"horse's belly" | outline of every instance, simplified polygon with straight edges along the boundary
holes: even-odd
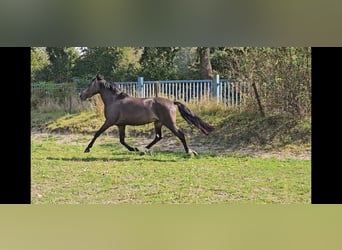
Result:
[[[154,122],[154,121],[158,120],[156,116],[150,111],[143,110],[139,110],[139,112],[135,111],[134,113],[128,114],[128,113],[121,115],[117,122],[117,125],[134,125],[132,126],[142,125]]]
[[[119,110],[119,114],[116,123],[118,125],[142,125],[150,123],[155,121],[159,119],[158,118],[152,109],[153,99],[141,99],[137,98],[139,99],[124,99],[125,102],[122,103],[121,106],[116,107],[115,110]]]

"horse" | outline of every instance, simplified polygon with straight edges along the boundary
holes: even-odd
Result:
[[[139,151],[137,147],[132,147],[125,142],[125,129],[127,125],[135,126],[154,123],[155,137],[152,142],[147,145],[140,153],[145,154],[152,146],[162,139],[162,127],[165,126],[182,142],[186,154],[190,156],[194,153],[195,157],[198,153],[188,147],[184,134],[176,125],[176,106],[184,120],[198,128],[203,134],[207,135],[214,130],[213,126],[205,122],[197,116],[187,107],[182,103],[178,101],[172,101],[166,98],[157,97],[151,98],[135,98],[120,90],[120,88],[114,83],[107,82],[102,75],[98,74],[91,81],[86,88],[80,92],[80,99],[84,101],[99,93],[104,104],[104,111],[105,121],[99,130],[97,131],[84,152],[88,153],[96,140],[105,130],[114,125],[118,126],[120,143],[130,151]]]

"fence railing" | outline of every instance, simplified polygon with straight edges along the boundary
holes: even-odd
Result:
[[[123,91],[134,97],[142,97],[147,98],[159,96],[163,96],[171,99],[180,100],[187,102],[192,101],[197,103],[204,100],[215,100],[219,103],[222,103],[230,107],[240,105],[245,103],[245,98],[249,93],[248,83],[245,81],[234,81],[226,79],[219,79],[219,77],[214,77],[214,79],[204,80],[176,80],[154,81],[144,81],[143,77],[139,77],[136,82],[115,82],[120,88]]]
[[[160,96],[182,101],[187,102],[191,101],[196,103],[208,100],[214,100],[229,107],[234,107],[245,103],[245,97],[250,94],[248,82],[244,81],[236,81],[225,79],[220,79],[217,74],[213,79],[205,80],[175,80],[153,81],[144,81],[143,77],[138,77],[137,82],[115,82],[120,88],[123,91],[134,97],[140,97],[147,98]],[[67,97],[71,95],[77,95],[82,88],[76,86],[69,83],[59,84],[43,83],[45,84],[33,83],[31,85],[31,95],[42,98],[59,98],[62,96]]]

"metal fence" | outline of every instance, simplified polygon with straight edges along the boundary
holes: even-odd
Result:
[[[155,81],[144,81],[143,77],[138,77],[137,82],[115,82],[120,88],[123,91],[134,97],[142,97],[147,98],[160,96],[176,100],[181,100],[185,102],[193,102],[198,103],[202,101],[214,100],[229,107],[234,107],[245,103],[246,97],[250,94],[248,82],[242,81],[234,81],[226,79],[219,79],[219,76],[215,76],[213,79],[205,80],[177,80]],[[69,98],[69,96],[78,94],[82,88],[74,84],[66,83],[62,84],[46,83],[31,83],[31,96],[36,99],[43,98],[58,98],[62,99]]]
[[[215,100],[219,103],[232,107],[239,105],[244,104],[249,93],[248,83],[245,81],[234,81],[226,79],[219,79],[218,77],[208,80],[177,80],[155,81],[144,81],[142,77],[139,77],[137,82],[115,82],[120,88],[123,91],[134,97],[144,97],[146,98],[160,96],[166,97],[170,99],[181,100],[187,102],[191,101],[196,103],[209,100]]]

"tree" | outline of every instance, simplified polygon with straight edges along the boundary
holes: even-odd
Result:
[[[32,47],[31,50],[31,82],[35,82],[43,79],[42,75],[43,69],[49,65],[49,61],[48,56],[45,50],[45,48],[41,47]]]
[[[218,73],[221,77],[225,78],[234,79],[244,78],[245,73],[243,68],[245,64],[246,55],[244,51],[247,48],[239,47],[221,47],[217,48],[213,48],[213,52],[211,54],[211,62],[213,70]]]
[[[142,49],[133,47],[123,47],[121,48],[122,52],[122,57],[118,64],[115,68],[113,68],[112,74],[113,80],[118,81],[136,81],[139,74],[140,67],[139,60],[141,56],[142,52]]]
[[[251,89],[250,93],[254,93],[253,97],[255,100],[252,105],[258,108],[261,115],[267,112],[284,112],[300,116],[311,112],[311,49],[308,47],[278,47],[274,48],[270,47],[224,47],[214,51],[211,61],[213,66],[213,69],[221,75],[230,79],[244,80],[250,83]]]
[[[48,68],[50,75],[50,79],[47,79],[58,83],[67,82],[71,81],[73,67],[74,67],[76,59],[79,57],[79,52],[73,47],[46,47],[46,51],[48,55],[50,63],[49,67]]]
[[[174,79],[199,79],[200,77],[198,66],[196,63],[197,58],[198,60],[198,55],[197,48],[195,47],[181,47],[177,52],[175,57],[174,62],[176,69],[176,78]]]
[[[174,79],[176,76],[176,68],[174,64],[174,60],[177,52],[180,49],[177,47],[144,47],[143,52],[139,61],[141,68],[141,75],[145,77],[146,79],[151,80],[161,80]]]
[[[199,60],[200,62],[199,69],[201,77],[201,79],[212,79],[213,75],[212,71],[212,67],[210,59],[210,48],[208,47],[198,47]]]
[[[83,79],[89,79],[93,77],[98,73],[104,75],[105,79],[111,79],[113,76],[113,71],[119,67],[119,64],[123,57],[123,49],[119,47],[87,47],[83,49],[82,54],[80,58],[76,62],[75,67],[73,71],[74,76],[77,76]]]

